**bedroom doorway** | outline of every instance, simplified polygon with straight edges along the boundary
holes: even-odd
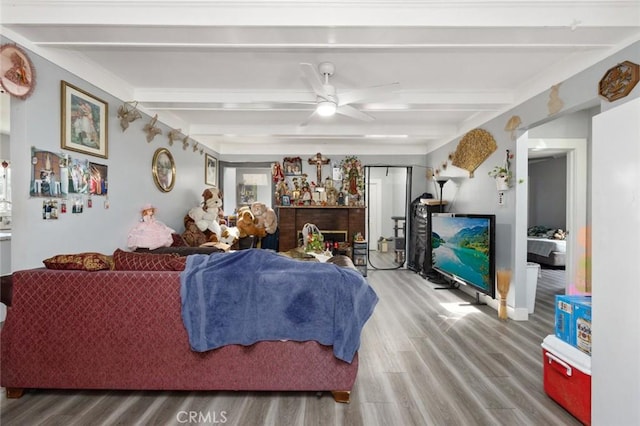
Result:
[[[558,192],[566,194],[564,198],[566,242],[565,265],[565,294],[572,294],[585,291],[590,288],[589,270],[587,270],[589,253],[588,249],[587,206],[587,140],[582,138],[560,139],[539,139],[529,138],[527,145],[528,149],[527,176],[531,176],[528,168],[531,161],[549,161],[565,159],[554,163],[566,166],[564,187]],[[549,203],[549,197],[541,197],[530,191],[530,186],[536,182],[529,182],[527,194],[527,219],[534,207],[531,203]],[[557,191],[557,185],[549,184],[548,192]],[[545,225],[528,222],[527,227],[531,225]],[[540,194],[539,187],[535,193]]]

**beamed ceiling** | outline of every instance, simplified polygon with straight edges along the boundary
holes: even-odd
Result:
[[[2,31],[5,36],[123,100],[137,101],[140,109],[222,154],[320,151],[324,153],[425,154],[579,72],[640,38],[640,1],[323,1],[173,1],[151,0],[105,1],[1,0]],[[330,61],[336,68],[329,80],[339,96],[348,91],[395,83],[394,90],[354,102],[349,105],[374,119],[368,122],[342,115],[309,118],[318,98],[301,70],[301,62],[316,65]]]

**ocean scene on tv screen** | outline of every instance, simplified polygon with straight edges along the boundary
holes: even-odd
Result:
[[[433,216],[432,221],[432,234],[433,266],[439,269],[456,276],[473,285],[485,290],[490,289],[490,247],[489,220],[484,218],[455,217]]]

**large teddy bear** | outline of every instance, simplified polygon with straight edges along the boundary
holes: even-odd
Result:
[[[208,188],[203,191],[202,195],[204,201],[202,205],[192,208],[184,218],[185,232],[182,236],[188,244],[192,246],[198,246],[207,242],[225,242],[232,245],[237,239],[237,232],[228,229],[224,220],[222,206],[222,193],[216,188]]]
[[[276,232],[277,226],[277,216],[275,212],[272,208],[267,207],[265,203],[259,202],[255,202],[251,204],[250,209],[257,221],[257,226],[265,229],[266,234],[272,234]]]
[[[242,238],[253,235],[261,238],[267,235],[264,227],[258,225],[258,221],[255,217],[251,210],[249,206],[243,206],[238,211],[237,227],[239,230],[239,237]]]

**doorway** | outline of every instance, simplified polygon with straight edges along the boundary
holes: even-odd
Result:
[[[527,168],[530,161],[538,161],[544,158],[565,158],[566,172],[565,195],[565,220],[566,242],[565,265],[565,294],[582,293],[590,289],[590,280],[587,268],[587,202],[587,139],[528,139],[528,157]],[[535,194],[528,192],[528,202],[527,211],[531,211],[531,203],[540,201],[535,199]],[[535,225],[529,221],[528,226]],[[529,176],[529,169],[526,174]]]
[[[407,217],[411,187],[412,168],[404,166],[365,166],[365,177],[367,184],[366,198],[367,216],[365,230],[369,244],[368,263],[372,269],[385,270],[399,269],[405,266],[406,260],[407,237],[409,233]]]

